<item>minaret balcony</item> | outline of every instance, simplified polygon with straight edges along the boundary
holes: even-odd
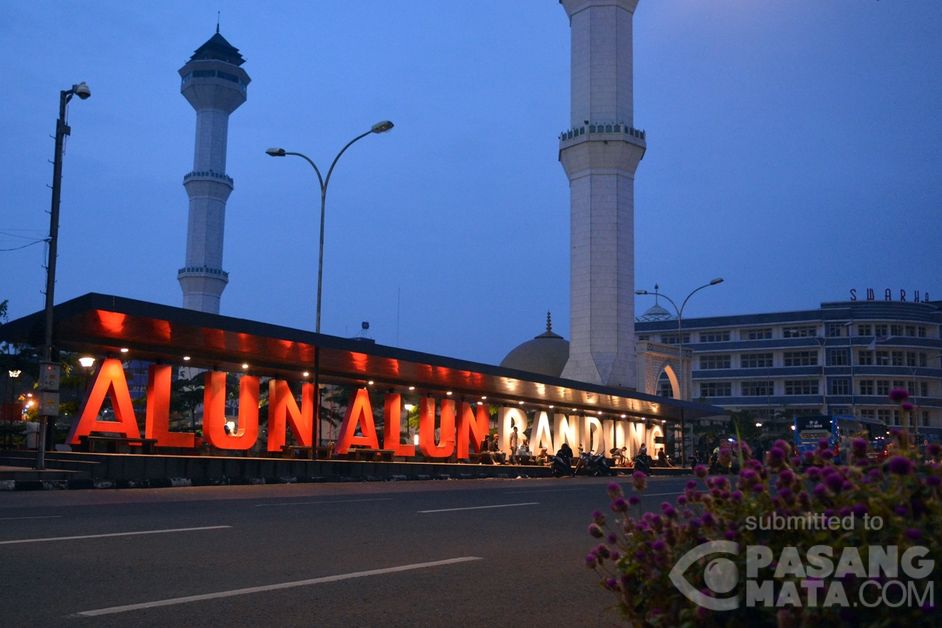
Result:
[[[559,137],[561,150],[578,143],[586,141],[626,141],[646,149],[646,135],[644,130],[636,129],[627,124],[616,122],[587,122],[585,124],[573,127],[562,132]]]
[[[234,188],[234,179],[223,173],[218,173],[212,170],[206,171],[192,171],[184,175],[184,184],[192,180],[207,180],[227,184],[230,188]]]
[[[178,269],[178,278],[187,277],[197,277],[210,275],[218,277],[228,282],[228,272],[223,270],[206,266],[189,266]]]

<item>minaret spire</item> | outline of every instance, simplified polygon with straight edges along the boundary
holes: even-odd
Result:
[[[228,281],[228,274],[222,269],[225,211],[227,200],[233,189],[233,179],[226,174],[226,158],[229,114],[246,101],[247,86],[251,79],[241,67],[244,61],[240,53],[219,32],[219,16],[217,12],[217,32],[199,48],[179,71],[182,80],[181,92],[196,111],[196,138],[193,167],[184,177],[184,185],[189,198],[188,225],[185,266],[178,271],[178,279],[183,292],[183,307],[213,313],[219,313],[221,295]]]
[[[572,380],[637,389],[634,323],[634,176],[646,148],[645,133],[633,127],[632,62],[632,19],[638,0],[560,0],[569,18],[571,31],[571,101],[570,128],[561,134],[559,158],[570,182],[571,220],[570,356],[562,375]]]

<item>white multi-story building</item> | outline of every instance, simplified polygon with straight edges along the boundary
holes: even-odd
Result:
[[[907,388],[913,407],[911,424],[917,428],[942,428],[942,301],[910,302],[872,300],[824,303],[816,310],[684,319],[680,323],[661,308],[636,322],[640,353],[661,357],[660,368],[656,359],[650,361],[657,376],[656,394],[676,397],[670,371],[682,362],[675,358],[682,348],[684,372],[672,374],[688,377],[689,399],[703,401],[734,411],[748,411],[759,420],[791,417],[806,414],[851,414],[891,426],[909,423],[898,405],[887,397],[892,388]]]

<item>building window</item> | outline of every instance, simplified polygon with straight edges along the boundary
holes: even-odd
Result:
[[[731,366],[731,356],[728,354],[719,354],[715,355],[702,355],[699,360],[700,368],[704,370],[711,369],[729,369]]]
[[[850,384],[850,380],[846,378],[828,379],[828,395],[849,395],[851,390]]]
[[[857,365],[873,365],[874,361],[874,352],[867,350],[859,350],[858,353],[858,358]]]
[[[888,351],[875,351],[875,359],[876,365],[881,366],[888,366],[890,363],[890,356]]]
[[[868,336],[872,335],[872,326],[869,324],[859,324],[857,327],[857,336]]]
[[[926,382],[919,382],[919,388],[920,392],[919,393],[920,397],[927,397],[928,395],[928,383]]]
[[[773,353],[747,353],[741,355],[740,361],[741,365],[741,368],[769,368],[773,366]]]
[[[647,335],[639,335],[638,337],[638,341],[648,341],[650,337]]]
[[[892,416],[891,411],[884,409],[878,409],[877,412],[877,417],[879,421],[887,425],[891,424]]]
[[[731,383],[727,382],[704,382],[700,384],[700,396],[705,398],[716,397],[731,397]]]
[[[722,330],[718,331],[702,332],[699,335],[699,339],[701,343],[720,342],[725,342],[730,340],[730,334],[729,330]]]
[[[880,396],[885,396],[889,394],[890,386],[889,380],[876,380],[876,394]]]
[[[816,351],[786,351],[783,355],[783,362],[784,366],[813,366],[818,364],[818,355]]]
[[[926,367],[927,365],[927,356],[925,353],[921,352],[918,355],[918,366],[922,367]]]
[[[745,340],[755,340],[772,339],[772,328],[755,328],[753,329],[748,329],[740,331],[740,337]]]
[[[815,326],[795,326],[791,327],[787,327],[783,328],[783,338],[813,337],[817,335],[817,330]]]
[[[918,326],[917,329],[917,336],[923,338],[927,337],[927,331],[925,326]]]
[[[830,366],[847,366],[849,363],[847,349],[827,349],[826,364]]]
[[[897,324],[890,324],[890,336],[904,336],[903,332],[904,328],[903,325]]]
[[[773,381],[743,381],[741,384],[741,396],[748,397],[767,397],[773,395]]]
[[[818,394],[819,386],[819,382],[816,380],[785,380],[784,385],[785,395],[811,395]]]
[[[928,411],[924,411],[921,413],[922,417],[922,424],[924,427],[928,427],[930,425],[929,420],[929,413]]]
[[[884,337],[888,335],[888,326],[885,324],[874,324],[874,335]]]
[[[828,323],[826,327],[826,335],[829,337],[840,337],[844,335],[844,330],[848,328],[842,323]]]
[[[891,362],[892,366],[903,366],[905,363],[905,355],[903,351],[891,351]]]
[[[874,391],[875,389],[873,380],[860,380],[858,384],[859,394],[863,396],[872,396],[876,393]]]
[[[906,352],[906,365],[912,367],[917,366],[917,356],[915,352]]]
[[[874,409],[861,409],[858,411],[861,418],[871,420],[876,420],[876,413]]]
[[[680,335],[676,333],[671,334],[661,334],[661,342],[665,344],[678,344],[680,339]],[[690,340],[690,334],[686,332],[683,335],[683,344],[689,344]]]
[[[906,325],[905,328],[905,335],[909,337],[916,337],[916,327],[913,325]]]

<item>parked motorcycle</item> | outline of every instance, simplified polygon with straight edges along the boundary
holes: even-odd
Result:
[[[633,458],[634,468],[637,471],[641,471],[647,475],[651,475],[652,459],[645,454],[638,454]]]
[[[596,454],[590,451],[586,452],[582,451],[576,468],[576,472],[583,471],[588,475],[595,477],[615,475],[615,471],[611,460],[607,458],[602,454]]]

